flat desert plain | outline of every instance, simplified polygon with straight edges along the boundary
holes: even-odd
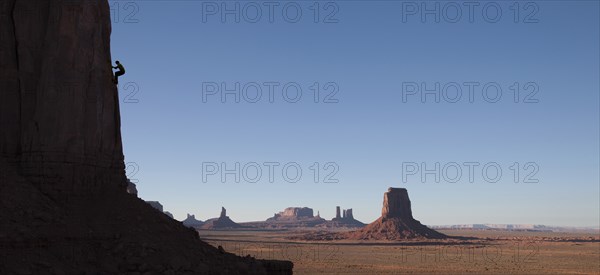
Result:
[[[293,237],[303,236],[311,231],[293,230],[227,230],[217,231],[199,230],[200,237],[215,247],[221,246],[225,251],[244,256],[266,259],[293,260],[295,274],[485,274],[600,274],[600,237],[598,233],[569,233],[547,232],[482,230],[438,230],[446,235],[465,237],[459,239],[445,240],[391,242],[343,241],[303,241]]]

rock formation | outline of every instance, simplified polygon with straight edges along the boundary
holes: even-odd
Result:
[[[126,188],[127,193],[134,195],[137,197],[138,195],[138,191],[136,185],[128,179],[127,180],[127,190]]]
[[[272,219],[294,219],[313,218],[313,214],[314,213],[312,208],[304,207],[289,207],[274,215]]]
[[[341,206],[336,206],[336,217],[332,219],[333,221],[338,220],[352,220],[354,219],[352,211],[352,209],[343,209],[342,212],[342,216],[340,217],[338,217],[337,213],[339,213],[340,207]]]
[[[321,218],[319,215],[313,216],[314,212],[312,208],[306,207],[288,207],[282,211],[273,215],[273,217],[269,218],[265,221],[261,221],[244,223],[244,225],[259,228],[296,228],[313,227],[326,221],[326,220]]]
[[[111,27],[110,8],[107,0],[75,0],[63,1],[41,0],[1,0],[0,5],[0,255],[0,274],[80,274],[92,271],[104,274],[145,273],[158,274],[182,274],[291,273],[292,262],[259,260],[238,257],[229,253],[222,253],[199,239],[196,232],[158,212],[143,201],[128,193],[120,128],[119,98],[117,88],[112,81],[110,42]]]
[[[194,215],[187,214],[187,218],[181,222],[187,227],[194,228],[198,228],[205,224],[201,221],[196,219]]]
[[[289,207],[278,213],[274,214],[274,216],[266,220],[269,221],[292,221],[307,220],[314,219],[313,213],[314,213],[312,208],[304,207]]]
[[[390,188],[384,195],[384,199],[382,212],[382,216],[372,223],[360,230],[347,233],[345,237],[349,239],[370,240],[395,240],[418,239],[439,239],[446,238],[447,236],[423,225],[419,221],[414,219],[412,215],[411,205],[406,188]]]
[[[345,209],[343,210],[343,214],[342,218],[353,219],[352,209]]]
[[[320,227],[333,228],[354,228],[361,227],[365,226],[365,224],[357,220],[353,217],[352,209],[343,209],[341,218],[339,216],[340,210],[340,206],[336,206],[336,217],[329,221],[318,226]]]
[[[228,229],[244,227],[240,225],[231,220],[226,214],[226,210],[223,206],[219,217],[217,218],[213,218],[206,221],[201,227],[203,229]]]
[[[156,201],[146,201],[146,203],[147,203],[154,208],[160,211],[160,212],[164,212],[163,207],[163,206],[160,202]]]
[[[384,193],[384,198],[381,218],[399,218],[407,220],[413,219],[410,199],[409,199],[407,191],[405,188],[391,188],[391,186],[385,194]]]
[[[173,215],[169,212],[168,211],[164,211],[163,205],[158,201],[144,201],[158,211],[163,213],[173,219]]]

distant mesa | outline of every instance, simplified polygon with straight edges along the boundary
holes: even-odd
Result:
[[[198,228],[205,224],[204,223],[200,220],[195,219],[195,215],[187,214],[187,218],[181,222],[187,227],[194,228]]]
[[[442,239],[449,237],[429,228],[413,218],[412,214],[411,203],[406,188],[390,188],[384,195],[382,214],[380,218],[360,230],[346,233],[345,239],[368,240],[396,240],[419,239]]]
[[[294,228],[298,228],[313,227],[326,221],[319,216],[321,215],[314,216],[314,212],[312,208],[306,207],[289,207],[273,215],[273,217],[269,218],[265,221],[261,221],[245,223],[246,225],[258,228],[271,228],[275,229]]]
[[[249,227],[260,228],[278,229],[297,228],[314,227],[317,225],[326,222],[326,220],[322,219],[318,213],[316,217],[312,208],[306,207],[289,207],[277,213],[276,213],[270,218],[264,221],[246,222],[242,224]]]
[[[312,208],[304,207],[289,207],[278,213],[274,214],[275,215],[271,218],[267,219],[267,221],[276,221],[291,220],[295,220],[312,219],[314,218],[313,214],[314,212]]]
[[[329,221],[322,218],[319,212],[314,217],[314,209],[307,207],[289,207],[278,213],[276,213],[265,221],[248,222],[243,225],[259,228],[287,229],[292,228],[357,228],[365,226],[365,224],[355,219],[354,220],[352,209],[346,209],[342,212],[338,205],[336,217]]]
[[[222,207],[220,215],[218,218],[213,218],[208,220],[199,228],[204,229],[224,229],[239,228],[243,227],[242,225],[238,224],[230,219],[226,214],[226,208]]]

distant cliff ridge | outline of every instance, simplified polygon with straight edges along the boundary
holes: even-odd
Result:
[[[584,227],[562,226],[556,226],[533,224],[460,224],[456,225],[432,225],[428,227],[435,229],[463,229],[486,230],[495,230],[518,231],[533,231],[556,232],[585,232],[600,233],[600,228],[597,226]]]

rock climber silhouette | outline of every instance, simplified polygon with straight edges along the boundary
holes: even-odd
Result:
[[[116,66],[111,68],[116,69],[118,69],[118,71],[116,71],[114,76],[114,80],[113,80],[115,84],[118,84],[118,80],[119,76],[121,76],[125,74],[125,69],[123,65],[117,60],[116,62]]]

